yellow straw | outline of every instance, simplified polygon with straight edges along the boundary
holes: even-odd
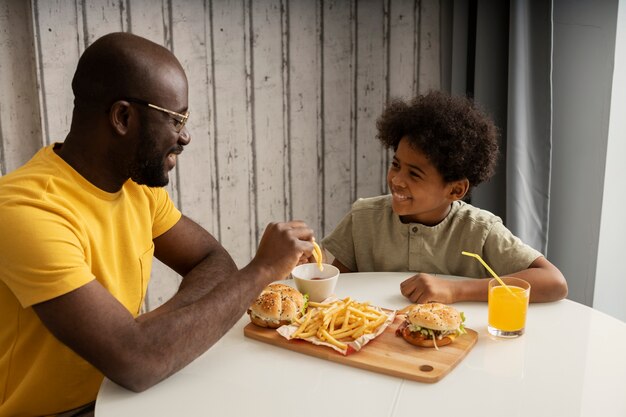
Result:
[[[502,286],[506,288],[508,292],[512,295],[517,297],[517,296],[501,279],[491,268],[478,254],[462,251],[463,256],[464,255],[473,257],[479,260],[480,262],[489,272]]]

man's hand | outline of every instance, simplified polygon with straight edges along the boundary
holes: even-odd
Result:
[[[293,268],[299,264],[303,258],[307,258],[312,255],[313,247],[311,240],[313,236],[313,231],[304,222],[298,221],[292,221],[285,223],[270,223],[266,228],[261,240],[256,254],[251,263],[252,264],[270,271],[270,275],[276,280],[283,279],[287,277]]]
[[[455,303],[456,299],[454,288],[455,282],[436,277],[436,276],[424,273],[419,273],[403,281],[400,286],[401,293],[413,303],[417,303],[438,302],[446,304]]]

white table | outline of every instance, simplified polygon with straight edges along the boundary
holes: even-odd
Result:
[[[249,322],[247,314],[211,349],[181,371],[143,393],[133,393],[105,379],[98,396],[96,406],[96,417],[151,416],[311,416],[404,417],[420,415],[447,416],[568,416],[626,416],[626,324],[605,314],[568,300],[551,303],[530,305],[525,336],[509,340],[495,339],[487,333],[487,303],[459,303],[454,306],[465,312],[468,326],[480,334],[476,345],[451,373],[435,384],[420,383],[366,371],[301,354],[244,337],[242,328]],[[390,308],[401,308],[410,303],[399,293],[399,284],[411,273],[356,273],[341,275],[336,290],[337,295]]]

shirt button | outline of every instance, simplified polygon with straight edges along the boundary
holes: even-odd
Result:
[[[418,229],[415,225],[412,229],[413,234],[414,233],[417,233]]]

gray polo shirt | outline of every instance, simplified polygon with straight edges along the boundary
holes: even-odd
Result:
[[[489,277],[490,275],[477,259],[462,255],[462,251],[477,253],[498,275],[505,275],[525,269],[542,254],[524,243],[506,228],[499,217],[461,201],[454,202],[451,211],[443,221],[434,226],[427,226],[417,223],[402,223],[398,215],[393,212],[390,194],[356,201],[349,212],[331,234],[323,239],[322,244],[336,259],[352,271],[358,272],[377,271],[402,272],[407,271],[423,272],[472,277]]]

